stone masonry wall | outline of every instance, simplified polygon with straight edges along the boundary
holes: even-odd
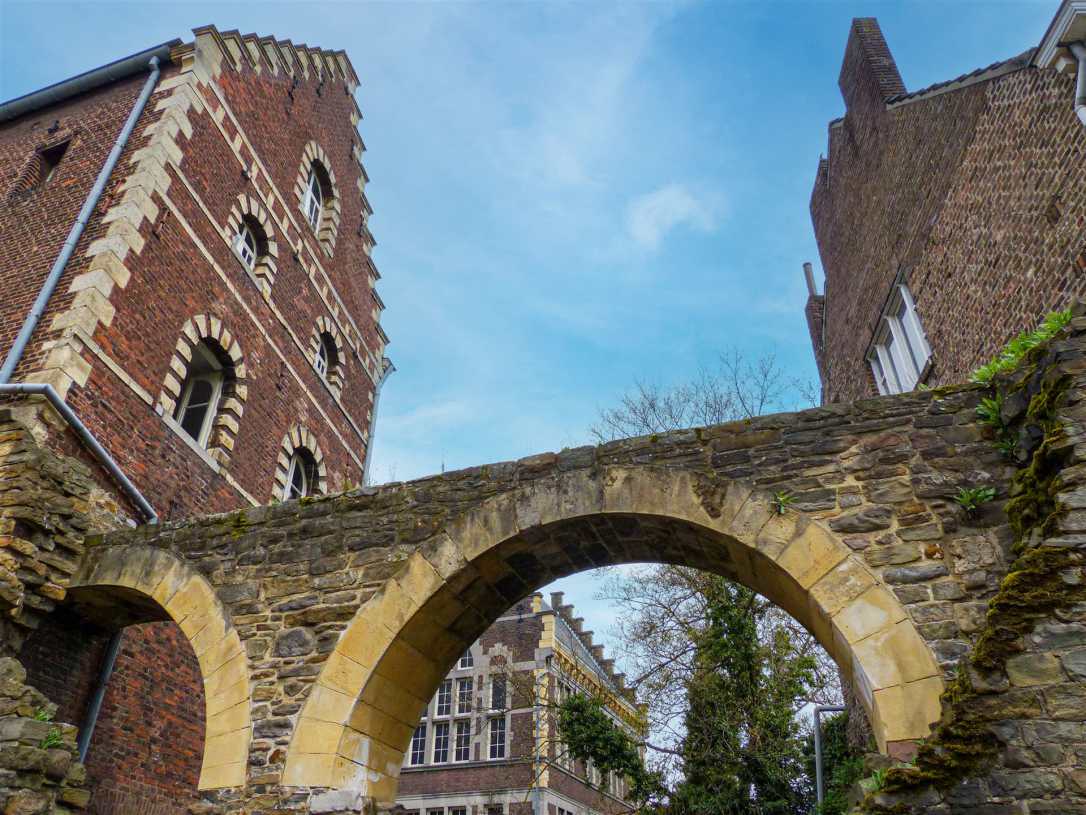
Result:
[[[164,546],[190,560],[215,584],[246,647],[255,701],[250,777],[256,801],[272,794],[297,717],[330,649],[357,610],[396,572],[408,554],[481,498],[579,470],[617,466],[689,468],[725,479],[749,480],[765,490],[788,490],[795,495],[794,512],[825,521],[868,568],[892,588],[950,678],[961,656],[969,651],[982,625],[984,607],[1006,573],[1011,536],[1005,518],[995,508],[968,519],[952,499],[962,485],[990,485],[1005,497],[1014,468],[996,452],[974,413],[981,389],[970,387],[830,406],[805,412],[549,454],[321,500],[290,503],[127,533],[95,542],[93,548],[104,552],[115,546]],[[600,555],[576,558],[574,569],[601,564]],[[532,578],[544,583],[553,573]]]

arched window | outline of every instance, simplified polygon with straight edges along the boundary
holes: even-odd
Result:
[[[321,171],[318,165],[314,163],[310,168],[306,189],[303,207],[306,217],[314,231],[320,231],[324,200],[324,191],[321,177]]]
[[[227,375],[225,367],[214,349],[205,341],[200,341],[194,348],[173,417],[185,432],[201,446],[206,448]]]
[[[326,493],[327,472],[320,446],[315,436],[305,426],[294,424],[283,437],[278,457],[274,484],[271,494],[274,499],[289,500]]]
[[[326,255],[331,257],[334,250],[336,237],[341,215],[335,175],[328,154],[314,141],[309,141],[303,149],[294,188],[297,205]]]
[[[303,447],[295,449],[291,457],[283,497],[286,500],[296,499],[319,493],[319,476],[317,462],[312,452]]]
[[[314,366],[321,377],[327,380],[331,372],[335,370],[339,360],[335,340],[329,332],[320,332],[314,359]]]

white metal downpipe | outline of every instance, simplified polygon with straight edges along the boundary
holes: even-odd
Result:
[[[1067,46],[1077,61],[1077,75],[1075,93],[1075,112],[1082,123],[1086,126],[1086,45],[1081,42],[1072,42]]]
[[[44,383],[12,383],[11,379],[59,281],[129,139],[160,77],[159,57],[153,55],[148,63],[150,73],[128,117],[94,183],[37,297],[0,369],[0,394],[31,394],[44,396],[72,428],[83,442],[116,481],[123,491],[141,511],[149,522],[155,523],[159,519],[150,504],[123,472],[119,466],[51,385]]]

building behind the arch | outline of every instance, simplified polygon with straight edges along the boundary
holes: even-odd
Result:
[[[627,780],[612,773],[602,774],[568,754],[556,731],[556,708],[570,693],[583,693],[603,700],[614,723],[635,740],[643,737],[644,719],[633,693],[604,651],[561,592],[551,592],[549,604],[539,592],[518,603],[498,618],[456,663],[426,707],[404,759],[397,802],[411,815],[613,815],[629,811]]]
[[[1076,112],[1076,59],[1069,45],[1086,37],[1086,13],[1079,2],[1063,0],[1040,42],[1022,41],[1019,55],[992,53],[990,65],[924,88],[908,90],[876,19],[856,18],[850,27],[838,81],[845,107],[844,115],[829,122],[827,152],[818,163],[809,205],[826,284],[820,293],[809,268],[807,316],[825,404],[967,380],[971,371],[988,361],[1018,332],[1033,329],[1045,313],[1086,295],[1086,240],[1082,227],[1086,204],[1086,129]]]
[[[145,522],[151,511],[164,521],[345,489],[363,483],[379,386],[389,371],[369,216],[355,70],[345,53],[207,26],[185,41],[173,40],[0,105],[0,353],[15,365],[9,383],[48,385],[62,406],[54,407],[39,395],[0,393],[0,411],[29,430],[44,447],[84,460],[94,474],[93,494],[113,506],[117,518]],[[97,811],[180,811],[195,792],[204,745],[204,693],[194,652],[172,622],[125,627],[123,635],[57,605],[78,553],[55,548],[52,573],[34,577],[35,590],[5,604],[17,623],[5,651],[20,650],[30,683],[59,705],[57,720],[95,726],[86,762]],[[135,125],[21,354],[9,354],[129,116]],[[125,490],[59,412],[66,405],[133,485]],[[0,510],[0,536],[36,540],[33,521]]]

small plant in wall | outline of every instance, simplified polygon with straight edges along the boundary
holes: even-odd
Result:
[[[958,493],[954,498],[955,502],[963,509],[967,516],[973,517],[982,505],[990,501],[994,498],[996,493],[994,488],[990,487],[964,487],[959,489]]]
[[[782,515],[796,502],[796,498],[790,491],[782,490],[774,493],[770,503],[772,508],[777,514]]]
[[[52,721],[53,715],[47,708],[43,707],[37,709],[34,713],[33,717],[36,721],[43,722],[47,722]]]
[[[982,424],[992,429],[996,437],[995,446],[1004,458],[1012,457],[1017,443],[1014,432],[1004,422],[1002,414],[1003,408],[1003,395],[997,392],[994,396],[982,398],[975,410],[977,417]]]
[[[40,748],[45,750],[55,748],[61,745],[63,740],[62,739],[61,731],[57,728],[52,728],[40,742]]]

